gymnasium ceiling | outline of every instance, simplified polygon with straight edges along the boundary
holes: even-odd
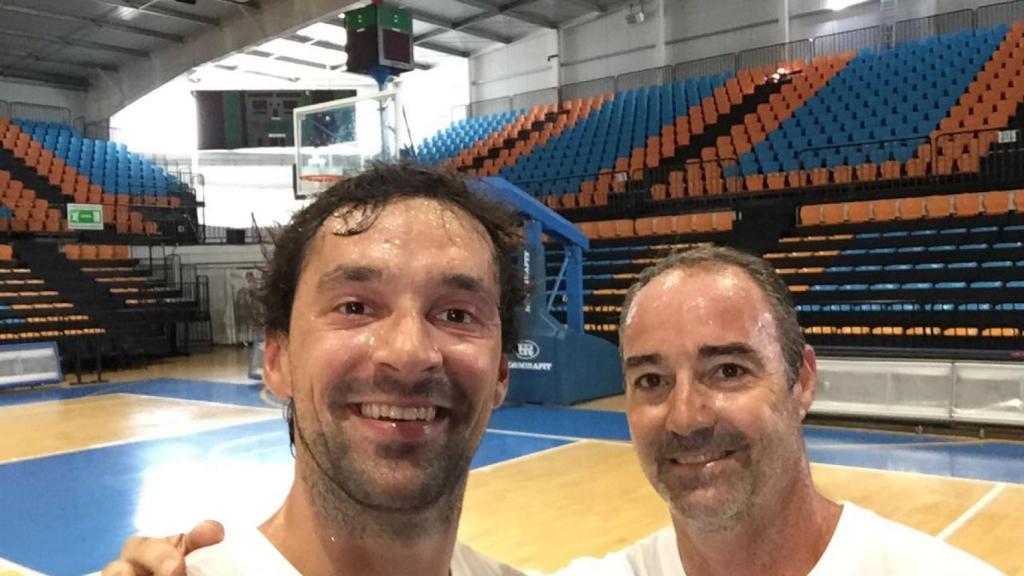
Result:
[[[304,0],[194,0],[194,4],[180,0],[0,0],[0,76],[28,80],[58,87],[84,90],[131,61],[145,58],[172,43],[184,43],[227,20],[261,8],[261,3]],[[508,44],[543,29],[554,29],[580,17],[605,13],[624,3],[620,0],[390,0],[385,3],[409,10],[414,18],[414,55],[418,68],[430,68],[446,58],[461,58],[496,45]],[[345,32],[339,18],[329,18],[287,36],[276,38],[206,65],[244,74],[258,74],[297,82],[308,77],[338,76],[344,73]]]

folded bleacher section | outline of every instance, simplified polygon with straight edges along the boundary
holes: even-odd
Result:
[[[67,362],[102,356],[113,362],[129,363],[141,358],[181,352],[179,328],[193,322],[208,320],[208,313],[195,291],[184,292],[184,285],[163,274],[161,261],[156,268],[131,256],[129,245],[98,245],[78,242],[63,244],[28,239],[0,245],[0,343],[57,341],[62,358]]]

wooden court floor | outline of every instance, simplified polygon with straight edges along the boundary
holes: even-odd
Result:
[[[473,469],[459,537],[478,549],[520,567],[553,570],[582,555],[598,556],[625,546],[668,524],[666,509],[641,474],[630,445],[622,439],[600,440],[579,435],[495,431],[502,440],[548,442],[515,455],[506,455]],[[277,464],[270,474],[228,475],[229,480],[245,483],[244,495],[270,507],[287,484],[290,471],[286,450],[281,449],[280,410],[263,406],[233,406],[202,400],[107,393],[46,402],[0,404],[0,467],[54,460],[46,456],[79,452],[87,448],[154,441],[161,438],[208,434],[226,430],[242,430],[222,445],[236,447],[254,437],[276,445],[275,458],[259,457]],[[1024,576],[1024,485],[1015,480],[975,480],[942,475],[903,472],[854,465],[866,460],[851,457],[848,463],[813,464],[814,481],[824,493],[835,500],[855,502],[882,515],[940,537],[984,559],[1012,576]],[[247,350],[227,348],[139,370],[105,375],[111,382],[166,378],[245,382]],[[886,460],[935,449],[936,444],[905,443]],[[623,402],[614,398],[587,405],[592,409],[619,410]],[[0,558],[0,576],[35,574],[29,570],[6,565]],[[978,466],[1017,466],[1021,463],[989,459],[976,461]],[[873,447],[850,444],[846,453],[862,455]],[[247,514],[263,513],[261,506],[252,506]],[[209,497],[199,504],[213,506],[215,499]],[[961,447],[970,442],[948,439]],[[268,440],[267,426],[275,430]]]

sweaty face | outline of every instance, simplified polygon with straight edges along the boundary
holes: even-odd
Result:
[[[622,336],[627,394],[627,412],[632,438],[646,476],[671,507],[673,515],[709,530],[729,529],[748,516],[760,504],[781,497],[788,482],[794,480],[804,457],[800,424],[810,396],[801,394],[801,384],[789,388],[782,352],[768,303],[758,286],[740,269],[720,265],[670,270],[652,281],[635,296]]]
[[[288,335],[269,336],[265,368],[268,383],[279,396],[294,396],[299,468],[310,471],[305,480],[322,490],[339,490],[357,504],[379,510],[426,509],[459,489],[493,408],[502,402],[507,385],[507,368],[501,352],[500,297],[492,245],[484,229],[466,213],[431,200],[415,199],[396,201],[385,208],[370,229],[348,237],[337,233],[347,230],[358,216],[329,218],[311,242],[295,296]],[[312,466],[301,466],[303,458],[312,459]]]

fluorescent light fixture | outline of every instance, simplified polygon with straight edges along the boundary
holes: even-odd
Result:
[[[339,66],[347,63],[347,56],[345,52],[300,43],[278,38],[260,45],[259,49],[263,51],[331,66]]]
[[[854,5],[860,4],[865,2],[865,0],[826,0],[826,8],[833,11],[840,11],[845,9]]]
[[[326,41],[341,45],[345,45],[347,41],[347,33],[340,20],[335,24],[330,24],[322,22],[318,22],[299,30],[298,34],[319,40]]]

